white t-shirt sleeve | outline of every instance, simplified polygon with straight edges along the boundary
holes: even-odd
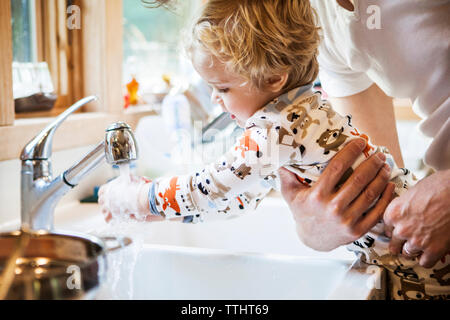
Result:
[[[318,59],[319,65],[319,77],[322,87],[327,94],[332,97],[344,97],[356,94],[365,90],[373,84],[373,81],[363,72],[353,70],[347,66],[331,53],[327,51],[325,45],[320,46]]]

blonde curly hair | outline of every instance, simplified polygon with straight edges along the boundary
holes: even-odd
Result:
[[[258,88],[263,88],[266,80],[275,75],[288,74],[288,79],[283,89],[287,91],[293,88],[311,83],[316,79],[318,72],[317,58],[319,41],[319,29],[316,24],[316,14],[308,0],[208,0],[203,9],[192,30],[192,37],[189,47],[191,53],[196,44],[200,44],[202,48],[225,64],[227,70],[242,77]]]

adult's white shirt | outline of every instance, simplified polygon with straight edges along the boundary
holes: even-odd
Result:
[[[310,0],[316,10],[322,30],[322,39],[319,49],[320,78],[323,88],[330,96],[337,97],[349,96],[363,91],[375,83],[389,96],[399,98],[410,98],[413,103],[413,111],[422,118],[418,128],[424,135],[433,138],[424,155],[425,163],[438,170],[450,169],[450,0],[354,0],[354,12],[349,11],[340,6],[336,0]]]

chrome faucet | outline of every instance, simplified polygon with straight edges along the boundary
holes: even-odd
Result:
[[[20,158],[22,162],[21,171],[21,230],[33,231],[44,230],[49,231],[53,229],[53,220],[54,210],[58,202],[67,192],[78,184],[82,178],[101,163],[103,159],[112,164],[126,163],[137,159],[137,148],[135,139],[130,127],[125,122],[117,122],[112,124],[106,129],[105,140],[101,142],[79,161],[54,179],[52,177],[51,159],[53,135],[61,123],[72,113],[87,103],[97,100],[97,96],[92,96],[81,99],[60,115],[29,142],[22,151]]]

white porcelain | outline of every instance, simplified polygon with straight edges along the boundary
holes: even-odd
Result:
[[[136,223],[129,225],[110,225],[105,223],[97,204],[84,204],[74,203],[58,207],[55,214],[55,227],[60,230],[68,230],[99,235],[125,235],[134,239],[136,244],[109,256],[109,272],[107,284],[100,292],[98,299],[346,299],[374,299],[384,298],[385,286],[385,272],[380,267],[354,264],[355,256],[342,247],[329,253],[315,251],[303,245],[297,237],[291,213],[281,197],[275,195],[265,199],[256,211],[235,219],[193,225],[176,222]]]
[[[144,243],[189,247],[231,250],[241,252],[253,252],[313,257],[342,259],[350,261],[355,260],[355,255],[344,247],[338,248],[330,252],[318,252],[304,245],[297,237],[294,221],[287,205],[277,193],[264,199],[256,211],[245,214],[238,218],[226,220],[195,224],[196,225],[168,221],[153,223],[145,223],[133,226],[128,236],[143,238]],[[116,228],[107,225],[104,221],[97,204],[86,204],[72,203],[62,207],[57,207],[55,214],[55,228],[81,232],[94,233],[100,229],[106,232],[111,229],[114,233]]]
[[[124,274],[119,280],[111,278],[110,282],[116,282],[112,290],[102,290],[97,299],[107,299],[124,298],[128,299],[201,300],[304,300],[342,299],[351,300],[382,298],[382,291],[375,288],[381,284],[383,273],[381,268],[368,269],[358,269],[346,260],[313,258],[255,253],[241,253],[227,250],[191,248],[172,246],[151,245],[146,244],[140,252],[136,260],[135,266],[131,273],[126,260],[119,264],[124,271],[117,274]],[[116,297],[116,292],[121,293],[129,291],[129,295]]]

